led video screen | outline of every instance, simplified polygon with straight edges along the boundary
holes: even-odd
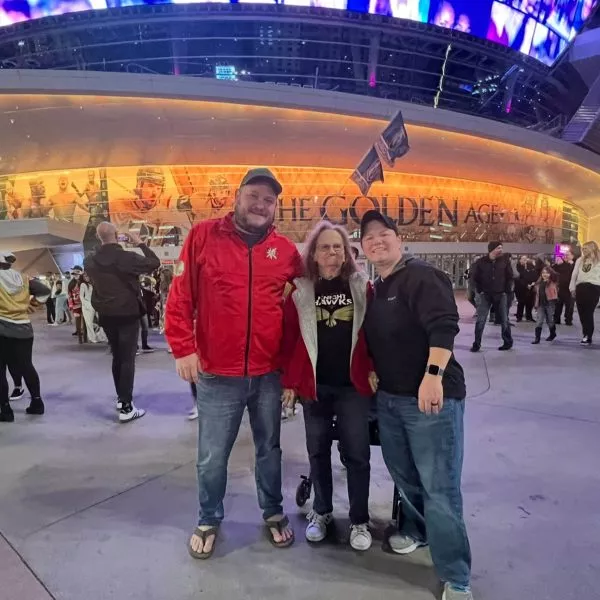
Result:
[[[209,0],[209,3],[257,3],[320,7],[369,13],[433,24],[442,27],[458,30],[506,46],[533,57],[548,65],[552,65],[589,19],[600,0]],[[165,3],[182,4],[195,3],[195,0],[90,0],[0,0],[0,27],[28,20],[74,12],[144,4],[161,4]]]

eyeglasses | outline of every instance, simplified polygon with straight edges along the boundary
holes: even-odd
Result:
[[[328,253],[333,251],[334,253],[339,254],[343,253],[344,249],[345,248],[341,245],[336,245],[332,246],[328,245],[317,245],[316,250],[323,253]]]

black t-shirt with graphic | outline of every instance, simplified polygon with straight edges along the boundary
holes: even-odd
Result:
[[[330,280],[320,279],[315,283],[315,298],[317,321],[318,341],[317,384],[336,386],[351,386],[350,371],[350,358],[352,339],[352,329],[354,313],[354,308],[349,283],[339,277]]]

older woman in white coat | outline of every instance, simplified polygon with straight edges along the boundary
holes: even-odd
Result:
[[[92,343],[107,342],[107,338],[102,328],[95,324],[95,320],[96,312],[92,305],[92,297],[93,287],[89,277],[86,273],[83,273],[80,288],[80,297],[82,305],[82,311],[85,324],[87,331],[88,341]]]

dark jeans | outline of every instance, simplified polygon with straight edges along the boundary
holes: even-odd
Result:
[[[517,301],[517,310],[516,315],[517,321],[521,321],[524,313],[527,320],[533,320],[533,316],[532,312],[534,307],[536,294],[534,289],[519,288],[515,289]]]
[[[570,291],[568,288],[559,288],[558,299],[556,305],[555,314],[554,318],[556,323],[560,323],[564,306],[564,320],[565,324],[572,324],[575,302]]]
[[[479,294],[478,298],[477,313],[477,318],[475,328],[475,344],[481,345],[482,336],[486,325],[488,315],[492,306],[494,307],[495,313],[499,319],[501,326],[502,339],[505,344],[513,345],[511,330],[508,316],[507,293],[497,295],[491,296],[484,294]]]
[[[310,473],[314,488],[313,510],[321,515],[332,513],[333,481],[332,476],[331,453],[333,422],[334,414],[336,418],[336,429],[344,457],[344,462],[347,469],[347,480],[350,509],[350,520],[352,524],[362,524],[370,522],[368,507],[370,480],[369,399],[360,395],[353,387],[335,387],[319,385],[317,391],[318,401],[304,404],[304,415],[307,450],[310,462]]]
[[[143,315],[140,319],[141,338],[142,344],[142,348],[144,349],[148,348],[148,343],[149,321],[147,315]]]
[[[272,373],[254,377],[230,377],[201,374],[197,385],[198,421],[198,459],[197,466],[199,505],[199,525],[218,525],[224,518],[223,500],[226,492],[228,460],[239,431],[244,411],[247,406],[255,448],[255,475],[259,505],[265,520],[283,513],[282,494],[280,433],[281,421],[281,387],[279,374]]]
[[[7,338],[0,335],[0,404],[5,404],[9,402],[9,388],[6,373],[8,367],[12,373],[22,376],[30,392],[32,399],[41,398],[39,377],[32,361],[33,337],[26,339]]]
[[[116,392],[119,399],[123,404],[131,404],[133,397],[133,393],[135,370],[135,361],[140,324],[138,318],[132,322],[117,322],[101,319],[101,324],[107,336],[112,355],[112,373]]]
[[[589,283],[581,283],[576,286],[576,301],[579,317],[582,327],[583,336],[587,336],[591,340],[594,333],[594,312],[598,304],[600,297],[600,286]]]
[[[20,370],[14,364],[8,363],[8,370],[11,376],[15,388],[22,388],[23,384],[23,379]]]
[[[540,305],[537,310],[536,328],[543,328],[544,323],[546,323],[550,329],[551,328],[555,327],[554,319],[556,308],[556,300],[550,300],[546,305]]]
[[[50,324],[54,323],[56,318],[56,302],[55,298],[49,298],[46,300],[47,318],[47,322]]]
[[[380,440],[384,461],[403,499],[404,520],[402,533],[429,543],[433,563],[441,579],[455,586],[466,587],[470,584],[471,552],[463,515],[463,504],[461,486],[464,440],[464,402],[445,398],[443,408],[439,415],[427,415],[419,411],[417,398],[411,397],[400,397],[381,391],[377,393]]]

